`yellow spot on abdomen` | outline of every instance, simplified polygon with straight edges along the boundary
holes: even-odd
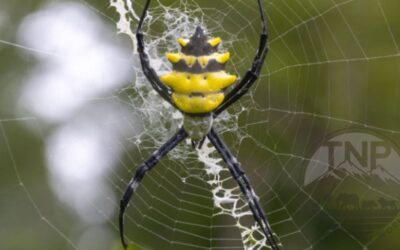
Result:
[[[173,93],[172,98],[173,101],[180,110],[186,113],[208,113],[212,111],[216,108],[222,103],[224,99],[224,93],[207,94],[204,96],[190,96],[185,94]]]
[[[166,57],[171,63],[175,63],[179,62],[182,58],[182,56],[178,53],[166,53]]]
[[[231,53],[228,52],[224,53],[214,53],[210,55],[197,57],[195,56],[186,55],[182,53],[166,53],[166,58],[172,63],[177,63],[181,60],[184,60],[188,66],[190,66],[194,65],[196,61],[198,61],[202,67],[206,67],[208,65],[209,61],[213,59],[217,61],[218,63],[222,64],[226,63],[229,59],[230,58],[230,54]]]
[[[177,40],[179,44],[183,47],[184,47],[189,43],[189,39],[179,38]]]
[[[224,98],[223,89],[233,84],[236,80],[236,76],[228,74],[224,71],[217,72],[211,72],[199,74],[193,74],[181,72],[172,72],[160,77],[161,81],[166,85],[171,88],[173,92],[172,96],[172,100],[180,110],[186,113],[206,113],[210,112],[219,106],[223,102]]]
[[[215,38],[208,40],[208,43],[212,46],[214,47],[220,44],[221,42],[221,38],[219,37],[215,37]]]

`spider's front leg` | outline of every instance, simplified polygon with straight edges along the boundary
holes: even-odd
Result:
[[[125,241],[124,234],[124,215],[125,209],[128,204],[130,199],[146,173],[152,169],[159,161],[160,159],[173,149],[184,139],[189,135],[185,131],[182,127],[176,134],[157,150],[143,163],[138,167],[134,176],[129,183],[127,188],[121,199],[120,203],[119,220],[119,227],[121,240],[123,245],[126,249],[128,245]]]
[[[231,153],[214,128],[212,128],[208,135],[209,139],[214,146],[222,157],[225,162],[228,166],[231,174],[235,180],[238,184],[242,192],[246,198],[254,218],[262,230],[267,240],[268,245],[274,250],[279,250],[279,246],[274,237],[272,230],[262,209],[257,198],[248,178],[240,166],[240,163],[236,159]]]
[[[213,115],[215,117],[217,116],[234,103],[239,100],[242,96],[246,94],[259,77],[260,73],[269,50],[267,44],[268,38],[268,34],[267,25],[262,4],[261,0],[257,0],[261,22],[262,27],[262,31],[260,36],[258,48],[251,67],[246,73],[242,79],[226,96],[223,103],[219,107],[214,110]]]
[[[144,36],[142,30],[143,25],[151,0],[147,0],[143,10],[143,12],[136,31],[136,36],[138,47],[138,52],[143,72],[147,79],[150,83],[154,90],[166,101],[175,107],[175,104],[172,102],[171,97],[170,89],[161,82],[155,70],[151,67],[148,54],[146,53],[144,41]]]

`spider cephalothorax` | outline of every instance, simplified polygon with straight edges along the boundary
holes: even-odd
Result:
[[[229,52],[223,53],[219,53],[217,49],[221,39],[217,38],[209,39],[204,33],[201,27],[198,26],[193,36],[188,40],[179,37],[178,41],[182,48],[180,53],[167,53],[167,58],[173,65],[173,71],[160,77],[161,81],[172,90],[172,100],[177,107],[183,112],[187,114],[205,114],[211,112],[223,102],[225,96],[222,90],[231,85],[236,81],[236,76],[225,73],[225,65],[229,58]]]
[[[210,39],[205,35],[202,29],[198,27],[190,39],[179,38],[178,41],[181,46],[181,52],[175,53],[167,53],[167,58],[173,65],[173,71],[163,76],[159,77],[151,66],[145,48],[143,37],[142,28],[151,0],[147,0],[136,33],[139,56],[143,72],[151,85],[163,99],[185,114],[183,126],[173,136],[138,167],[125,192],[120,202],[119,224],[122,243],[126,249],[127,245],[124,238],[123,215],[130,199],[146,173],[152,169],[160,160],[164,156],[189,136],[194,144],[201,146],[206,138],[212,143],[228,167],[232,176],[239,186],[245,197],[258,226],[265,236],[267,244],[274,250],[279,248],[267,219],[260,205],[248,178],[245,174],[239,163],[222,140],[213,126],[213,122],[216,117],[244,95],[258,78],[268,51],[267,43],[268,35],[261,0],[257,0],[262,24],[262,31],[258,48],[251,67],[242,78],[228,93],[224,92],[226,88],[233,84],[238,78],[225,72],[225,65],[229,58],[229,52],[221,53],[217,49],[221,41],[219,37]]]

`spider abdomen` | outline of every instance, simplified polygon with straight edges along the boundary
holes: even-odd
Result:
[[[182,51],[178,53],[167,53],[167,58],[173,65],[173,71],[160,77],[161,81],[172,90],[172,100],[177,107],[186,114],[206,114],[211,112],[219,106],[225,98],[224,89],[233,84],[237,80],[236,76],[228,74],[225,70],[225,65],[230,56],[229,52],[223,53],[219,53],[217,48],[222,39],[218,38],[208,39],[201,28],[199,26],[194,34],[189,41],[181,38],[177,40],[182,47]]]

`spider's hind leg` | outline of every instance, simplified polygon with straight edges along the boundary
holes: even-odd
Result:
[[[119,227],[121,240],[125,250],[128,246],[125,240],[124,235],[124,216],[125,210],[130,200],[136,189],[147,172],[151,170],[160,160],[164,156],[178,145],[181,141],[187,137],[186,131],[182,127],[176,134],[157,150],[143,163],[138,167],[134,176],[129,183],[127,188],[122,197],[120,201],[119,222]]]
[[[279,250],[279,246],[274,237],[272,230],[264,213],[260,205],[257,197],[252,187],[248,178],[240,166],[240,163],[236,159],[231,153],[214,128],[212,128],[209,132],[208,137],[223,159],[228,166],[231,174],[239,186],[246,199],[251,210],[254,218],[266,237],[268,245],[274,250]]]

